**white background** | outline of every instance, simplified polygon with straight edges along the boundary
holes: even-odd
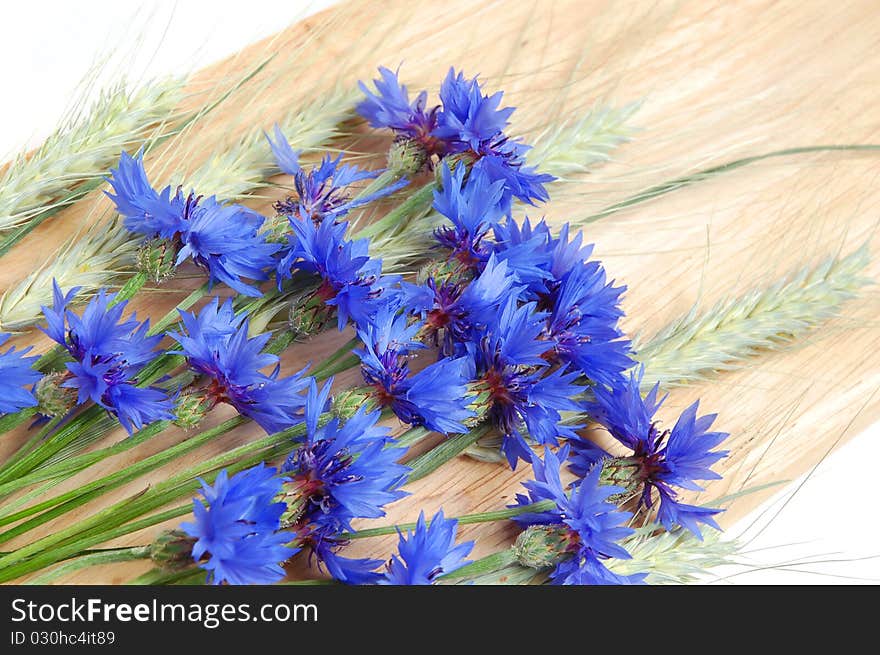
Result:
[[[120,2],[111,0],[45,1],[39,2],[6,2],[0,5],[0,84],[0,162],[19,148],[36,146],[52,129],[70,103],[80,81],[99,56],[116,53],[107,66],[109,73],[125,69],[133,79],[191,71],[232,53],[255,40],[284,28],[288,24],[333,2],[307,2],[291,0],[241,0]],[[829,456],[807,479],[797,480],[748,519],[728,531],[728,535],[740,535],[749,543],[745,549],[750,566],[717,572],[724,583],[828,583],[880,581],[880,521],[875,520],[877,443],[880,428],[876,425]]]

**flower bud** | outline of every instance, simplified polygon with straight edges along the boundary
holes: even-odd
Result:
[[[426,264],[418,271],[417,280],[418,284],[424,284],[428,279],[432,279],[438,283],[453,282],[464,279],[470,279],[473,275],[471,271],[462,265],[456,260],[439,259],[431,261]]]
[[[288,236],[291,232],[290,222],[287,215],[278,212],[276,215],[266,220],[261,228],[266,242],[286,244],[288,241]],[[282,203],[276,203],[276,209],[284,208]]]
[[[639,461],[633,457],[615,457],[603,459],[601,463],[602,469],[600,476],[600,483],[622,487],[624,491],[609,497],[608,501],[619,506],[623,505],[640,493],[641,484],[637,476],[639,468]]]
[[[174,412],[175,416],[174,424],[185,429],[190,429],[198,426],[202,420],[212,408],[215,403],[201,391],[185,392],[179,396],[176,403]]]
[[[334,307],[325,304],[325,299],[321,297],[320,291],[306,293],[295,299],[291,303],[288,315],[288,328],[294,335],[297,340],[303,339],[319,331],[333,315]]]
[[[196,539],[178,529],[163,531],[149,547],[149,557],[157,565],[166,569],[181,569],[193,563],[192,552]]]
[[[165,238],[154,238],[146,241],[137,251],[136,259],[138,270],[146,274],[150,280],[160,284],[172,278],[175,272],[178,247],[172,240]]]
[[[523,566],[535,569],[547,568],[556,564],[568,551],[571,541],[570,530],[560,525],[533,525],[520,533],[515,542],[514,547],[517,562]]]
[[[284,483],[281,494],[275,497],[277,502],[283,502],[286,507],[280,518],[280,524],[282,529],[289,530],[295,526],[303,516],[309,504],[309,496],[303,488],[301,482],[293,480]]]
[[[464,423],[468,428],[474,428],[486,419],[492,403],[491,393],[481,381],[476,381],[467,383],[467,389],[466,396],[469,400],[468,409],[475,413],[473,416],[465,420]],[[487,446],[486,440],[481,439],[480,442]]]
[[[360,407],[365,407],[366,411],[372,411],[379,405],[372,389],[368,387],[361,386],[348,389],[339,392],[334,395],[332,399],[331,413],[343,420],[349,419],[357,412]]]
[[[44,376],[36,383],[35,394],[38,404],[38,412],[43,415],[54,418],[66,415],[76,405],[78,393],[75,388],[62,387],[62,383],[69,377],[68,372],[54,372]]]
[[[443,159],[444,164],[453,172],[460,165],[465,165],[469,171],[476,159],[476,155],[468,151],[460,153],[452,154]],[[435,180],[438,186],[442,187],[442,166],[438,166],[435,170]]]
[[[408,176],[417,173],[425,164],[428,158],[428,154],[423,145],[415,140],[403,137],[399,137],[392,143],[387,156],[388,169],[401,177]]]

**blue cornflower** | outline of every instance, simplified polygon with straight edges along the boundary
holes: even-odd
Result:
[[[281,517],[287,506],[282,502],[275,501],[281,491],[282,481],[275,468],[261,464],[229,477],[225,469],[218,474],[213,486],[201,480],[204,502],[193,499],[194,522],[180,525],[184,532],[196,540],[192,550],[192,559],[208,572],[208,581],[214,584],[269,584],[279,581],[285,574],[281,564],[298,552],[297,548],[286,546],[291,540],[291,535],[281,531]]]
[[[279,244],[267,243],[259,231],[264,219],[260,214],[240,205],[222,205],[214,196],[204,199],[193,192],[185,196],[180,188],[172,197],[170,185],[158,193],[151,187],[144,171],[142,151],[134,158],[123,151],[117,168],[111,170],[111,177],[107,179],[116,194],[105,192],[114,202],[128,230],[149,238],[158,237],[171,240],[178,249],[176,265],[189,258],[208,271],[210,283],[223,282],[239,293],[251,296],[261,295],[257,288],[243,282],[242,277],[258,281],[268,279],[265,270],[274,264],[273,254],[280,248]]]
[[[292,271],[299,270],[318,275],[322,280],[314,296],[325,304],[336,308],[338,326],[341,331],[351,319],[358,324],[365,324],[383,302],[381,298],[384,289],[393,284],[397,278],[381,276],[382,261],[368,257],[369,241],[365,239],[350,241],[345,236],[348,225],[345,221],[337,223],[332,217],[325,218],[317,225],[308,217],[290,216],[290,222],[293,232],[290,251],[276,264],[279,288],[283,279],[291,277]]]
[[[451,68],[441,86],[440,95],[442,106],[426,110],[427,94],[423,91],[411,104],[406,88],[400,84],[395,73],[385,68],[379,68],[382,79],[375,82],[378,93],[374,94],[361,84],[367,97],[357,108],[373,127],[389,128],[395,131],[399,138],[417,143],[426,154],[431,166],[431,156],[459,155],[477,171],[485,173],[489,182],[502,182],[504,186],[499,203],[502,211],[509,214],[513,197],[530,204],[549,199],[544,185],[553,180],[553,176],[538,173],[534,168],[525,166],[525,154],[529,147],[517,140],[511,139],[504,132],[515,108],[500,108],[502,92],[488,96],[483,94],[478,78],[468,79]]]
[[[387,571],[379,584],[394,585],[431,585],[441,576],[452,572],[470,563],[466,558],[475,544],[471,541],[456,545],[457,520],[445,518],[442,509],[430,520],[429,526],[426,522],[424,512],[420,512],[414,532],[405,534],[399,533],[398,555],[393,555],[387,566]]]
[[[569,364],[594,382],[613,387],[623,383],[623,374],[632,367],[633,361],[630,356],[630,342],[622,337],[618,324],[623,312],[620,306],[620,298],[626,287],[614,286],[613,282],[607,282],[604,269],[597,261],[576,264],[563,278],[555,293],[544,297],[541,301],[550,303],[545,338],[552,342],[552,348],[547,357],[549,361]]]
[[[726,455],[727,451],[713,451],[729,434],[709,430],[717,415],[696,416],[699,400],[684,410],[671,430],[661,430],[654,416],[666,397],[658,399],[659,383],[643,398],[640,390],[643,368],[633,372],[623,385],[612,389],[596,388],[594,401],[584,407],[589,415],[608,429],[612,436],[632,451],[632,455],[611,459],[608,464],[630,472],[633,482],[641,488],[639,506],[651,508],[654,502],[653,492],[657,492],[661,501],[656,519],[669,531],[678,524],[700,537],[699,522],[720,529],[712,517],[723,510],[689,505],[678,501],[675,488],[698,491],[703,489],[695,481],[718,479],[722,477],[711,470],[711,466]],[[581,473],[596,462],[609,456],[590,442],[573,440],[573,470]]]
[[[468,152],[476,160],[473,166],[475,170],[484,172],[490,181],[503,181],[502,209],[509,214],[512,197],[529,204],[550,199],[543,185],[554,180],[554,176],[538,173],[534,168],[525,166],[525,154],[529,147],[505,135],[504,131],[515,108],[500,108],[503,92],[498,92],[490,96],[483,95],[478,78],[466,79],[463,74],[451,68],[441,86],[440,95],[443,108],[437,117],[438,126],[435,135],[452,143],[452,150],[456,152]]]
[[[409,324],[406,314],[397,314],[393,308],[387,307],[381,311],[371,323],[358,329],[358,335],[364,346],[354,352],[360,357],[362,373],[365,383],[373,389],[373,396],[380,407],[390,407],[401,421],[413,425],[423,425],[432,430],[446,434],[466,431],[463,421],[475,415],[467,406],[468,365],[466,358],[445,358],[431,364],[415,374],[410,374],[409,365],[410,351],[425,347],[413,338],[421,327],[420,323]]]
[[[279,359],[276,355],[261,352],[271,336],[268,332],[248,339],[248,321],[245,315],[236,316],[230,298],[221,306],[217,297],[197,314],[180,311],[186,333],[167,333],[181,345],[190,367],[211,381],[201,390],[211,407],[219,402],[229,403],[240,413],[252,419],[270,434],[290,427],[302,421],[300,414],[305,402],[300,392],[307,387],[309,378],[304,377],[304,370],[285,378],[279,378]],[[272,373],[266,374],[261,370],[274,365]]]
[[[591,382],[612,386],[622,383],[622,375],[634,365],[630,355],[630,342],[624,338],[618,323],[624,314],[619,304],[626,287],[609,282],[603,266],[598,261],[586,261],[592,252],[592,245],[584,245],[581,231],[570,238],[568,223],[562,227],[558,238],[553,238],[543,220],[533,228],[527,218],[521,227],[509,219],[506,223],[495,225],[495,256],[506,263],[524,285],[523,298],[537,301],[539,309],[547,312],[546,326],[542,338],[548,342],[545,357],[549,363],[566,364],[582,372]]]
[[[397,73],[385,67],[379,67],[380,79],[374,80],[377,93],[373,93],[362,81],[358,83],[366,98],[358,104],[356,110],[372,127],[390,129],[394,131],[398,137],[410,140],[420,145],[428,157],[434,154],[443,156],[447,149],[447,143],[435,135],[438,107],[426,109],[427,92],[423,91],[410,103],[407,87],[400,84]]]
[[[32,349],[30,347],[17,351],[14,347],[0,354],[0,415],[15,412],[28,407],[36,406],[37,402],[32,392],[24,389],[25,386],[34,384],[41,378],[41,374],[31,367],[38,358],[34,356],[28,357],[23,356]],[[10,338],[10,334],[0,334],[0,347]]]
[[[367,171],[358,169],[356,165],[341,165],[342,154],[335,159],[328,155],[324,157],[320,165],[306,172],[300,166],[298,162],[300,151],[294,151],[277,124],[275,130],[275,141],[267,137],[280,169],[284,172],[294,177],[294,184],[297,196],[275,203],[274,207],[281,215],[307,217],[318,223],[328,216],[338,219],[354,209],[363,206],[397,191],[408,184],[407,179],[400,179],[375,192],[353,199],[348,197],[348,187],[353,183],[377,177],[382,171]]]
[[[469,80],[465,78],[463,73],[450,68],[440,88],[440,97],[442,104],[442,110],[437,117],[438,127],[435,132],[439,137],[458,143],[458,152],[469,148],[477,152],[487,143],[502,135],[515,108],[500,108],[503,92],[497,92],[491,96],[484,96],[477,76]]]
[[[532,453],[525,439],[525,431],[538,444],[555,444],[558,437],[570,438],[575,436],[574,427],[561,424],[561,411],[577,411],[581,407],[576,399],[583,393],[583,388],[574,383],[580,375],[564,368],[548,371],[548,366],[541,356],[548,345],[539,338],[543,329],[545,314],[535,311],[534,302],[518,306],[515,299],[511,298],[486,329],[484,334],[475,338],[468,348],[474,360],[477,390],[484,395],[488,419],[503,435],[502,449],[513,469],[520,458],[530,462]]]
[[[528,300],[538,299],[540,294],[547,294],[547,280],[552,279],[551,266],[552,254],[550,248],[553,238],[547,223],[543,219],[533,227],[528,217],[523,220],[521,225],[509,216],[505,222],[493,224],[494,241],[492,245],[495,257],[506,262],[509,268],[526,287],[525,295]]]
[[[621,511],[612,503],[608,502],[609,497],[624,491],[621,487],[600,484],[601,466],[594,467],[566,493],[560,478],[560,466],[569,453],[566,445],[556,455],[547,448],[543,459],[533,454],[532,463],[535,479],[524,483],[529,496],[517,494],[517,506],[523,506],[546,500],[552,501],[556,506],[546,511],[526,513],[513,518],[522,525],[558,526],[563,530],[564,558],[558,562],[550,577],[558,584],[635,584],[642,581],[646,575],[621,576],[608,570],[603,561],[611,558],[630,559],[630,554],[618,543],[635,531],[623,525],[633,517],[630,512]]]
[[[435,230],[435,237],[440,245],[451,250],[450,259],[454,259],[471,268],[476,268],[488,259],[490,252],[490,245],[483,242],[486,235],[503,215],[499,205],[504,189],[504,184],[500,181],[491,183],[482,171],[472,171],[465,184],[465,166],[458,166],[452,173],[447,165],[443,167],[442,174],[442,189],[434,192],[434,209],[451,221],[452,227],[444,226]]]
[[[343,423],[335,417],[319,428],[319,417],[327,408],[332,379],[319,391],[315,381],[311,379],[305,405],[306,434],[303,441],[284,463],[281,471],[290,478],[286,494],[299,500],[291,525],[297,532],[298,541],[323,563],[334,577],[344,582],[358,583],[374,579],[379,574],[371,573],[382,563],[375,560],[352,560],[338,555],[337,550],[345,544],[339,535],[352,530],[351,521],[356,518],[377,518],[385,515],[384,505],[405,496],[405,492],[398,490],[410,469],[397,463],[405,449],[394,447],[387,428],[376,425],[380,412],[366,412],[363,407]]]
[[[544,185],[556,180],[552,175],[537,172],[535,167],[526,166],[524,155],[529,147],[505,137],[494,144],[484,146],[471,170],[484,173],[489,180],[504,182],[504,190],[499,205],[508,216],[512,211],[512,202],[514,198],[524,203],[532,205],[549,200],[549,194]]]
[[[426,339],[438,346],[443,357],[462,353],[457,345],[465,342],[494,315],[498,307],[509,297],[517,297],[521,290],[516,277],[509,272],[506,262],[496,260],[495,255],[490,255],[481,273],[472,280],[455,280],[439,281],[430,276],[421,286],[403,284],[403,293],[408,307],[412,313],[421,317],[425,322],[423,331]]]
[[[65,295],[53,279],[53,308],[41,307],[48,325],[43,331],[53,340],[64,347],[75,361],[65,364],[69,374],[61,386],[78,389],[78,404],[93,401],[115,416],[129,433],[157,420],[173,419],[172,402],[163,390],[153,387],[137,387],[137,374],[156,354],[154,350],[163,335],[147,336],[149,320],[139,323],[134,315],[122,322],[126,301],[113,304],[114,294],[107,295],[103,289],[90,301],[80,317],[67,308],[80,288],[73,288]]]

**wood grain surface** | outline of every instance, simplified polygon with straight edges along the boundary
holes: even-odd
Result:
[[[529,212],[557,223],[581,218],[654,183],[716,163],[786,147],[880,141],[880,13],[875,0],[818,0],[711,2],[493,1],[350,2],[307,20],[194,76],[187,101],[192,107],[221,92],[225,84],[272,53],[276,55],[252,81],[187,133],[149,154],[147,167],[155,175],[194,168],[218,147],[228,147],[253,124],[268,127],[285,112],[337,83],[350,85],[373,76],[377,65],[398,66],[409,88],[436,90],[449,65],[483,76],[488,89],[503,89],[509,104],[517,106],[514,131],[527,136],[561,120],[573,118],[597,102],[644,102],[633,120],[641,128],[635,139],[615,152],[615,160],[561,187],[550,204]],[[855,249],[871,237],[878,222],[880,155],[830,153],[780,158],[749,166],[587,225],[587,237],[615,279],[626,284],[627,331],[648,336],[698,303],[706,308],[720,298],[768,284],[794,268]],[[760,356],[744,368],[690,388],[674,389],[661,415],[669,417],[698,397],[704,412],[718,412],[717,425],[729,433],[730,456],[716,467],[724,476],[699,497],[702,502],[751,487],[795,478],[880,416],[880,297],[870,288],[796,348]],[[430,514],[442,506],[448,516],[501,508],[510,502],[529,472],[460,458],[406,488],[412,494],[389,508],[388,517],[362,524],[374,526],[414,520],[421,508]],[[47,259],[73,234],[111,215],[109,202],[96,193],[39,227],[2,262],[0,289],[9,287]],[[195,462],[261,435],[255,426],[244,426],[186,457],[3,547],[19,546],[121,499]],[[176,428],[55,488],[68,489],[188,438]],[[201,280],[183,275],[160,292],[140,294],[133,303],[141,315],[160,316]],[[327,332],[286,351],[283,370],[291,372],[333,350],[351,335]],[[137,562],[82,570],[62,580],[68,583],[122,583],[147,570],[149,563]],[[509,544],[514,532],[510,525],[495,523],[463,528],[462,537],[476,539],[475,557]],[[390,140],[355,125],[339,145],[363,154],[384,152]],[[388,558],[397,537],[357,540],[345,554]],[[764,500],[771,490],[739,497],[720,520],[728,525]],[[247,204],[265,211],[284,191],[262,188]],[[0,439],[0,458],[7,456],[28,437],[23,429]],[[141,544],[176,521],[129,536],[114,545]],[[210,426],[233,414],[221,406],[207,419]],[[46,341],[30,333],[16,340],[46,349]],[[880,263],[876,254],[868,275],[876,279]],[[96,445],[125,438],[120,430]],[[353,373],[340,376],[337,384],[356,380]]]

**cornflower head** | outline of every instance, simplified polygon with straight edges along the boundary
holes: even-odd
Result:
[[[485,264],[491,252],[491,245],[485,242],[485,237],[502,216],[500,204],[504,185],[500,180],[491,184],[484,172],[478,170],[472,171],[465,182],[466,168],[458,165],[453,172],[445,164],[442,170],[442,188],[434,192],[434,209],[450,221],[452,226],[445,225],[435,230],[434,236],[440,246],[449,250],[449,259],[475,270]]]
[[[31,367],[38,358],[34,356],[25,356],[31,349],[30,347],[16,351],[15,346],[0,354],[0,415],[15,412],[28,407],[33,407],[37,405],[37,401],[32,392],[25,389],[25,385],[33,385],[41,379],[41,374]],[[10,339],[10,334],[0,334],[0,346]]]
[[[541,338],[549,343],[544,358],[552,364],[567,365],[580,372],[593,384],[612,386],[622,384],[625,371],[632,367],[631,346],[618,325],[624,313],[619,303],[626,288],[608,280],[604,267],[597,261],[587,261],[592,253],[593,245],[584,245],[581,231],[571,237],[568,223],[562,227],[558,237],[553,238],[543,220],[533,228],[527,218],[520,227],[509,218],[505,224],[495,226],[495,256],[506,262],[515,275],[526,285],[524,297],[536,301],[539,309],[546,312],[546,323]]]
[[[443,168],[443,188],[435,193],[435,209],[449,219],[453,226],[443,225],[435,231],[435,239],[448,252],[447,263],[453,270],[462,269],[479,278],[486,274],[490,258],[499,266],[503,266],[507,278],[513,281],[522,300],[536,302],[539,310],[546,312],[546,323],[541,338],[548,343],[544,358],[551,364],[566,365],[581,372],[593,384],[615,385],[621,382],[625,371],[632,367],[629,341],[623,337],[619,322],[623,315],[619,302],[626,288],[608,280],[604,267],[597,261],[589,261],[593,246],[584,243],[581,231],[571,236],[568,223],[562,227],[558,237],[554,237],[544,220],[533,226],[527,217],[521,224],[508,217],[504,222],[498,204],[502,183],[490,183],[488,176],[473,168],[465,181],[464,166],[453,171]],[[455,293],[462,289],[462,282],[453,276],[453,281],[445,281],[436,294],[435,320],[450,320],[455,328],[454,303]],[[455,338],[462,339],[461,329]]]
[[[357,584],[378,579],[375,570],[382,562],[370,559],[350,559],[337,553],[346,544],[341,535],[352,530],[351,521],[357,518],[376,518],[386,515],[383,506],[406,495],[399,488],[408,473],[409,468],[396,463],[405,450],[394,446],[386,428],[376,425],[380,412],[368,412],[362,407],[343,423],[337,416],[319,426],[319,417],[327,409],[332,379],[320,391],[314,380],[310,380],[305,405],[306,436],[282,465],[282,471],[289,479],[285,486],[288,509],[284,519],[285,525],[295,532],[297,544],[305,548],[337,579],[344,582]]]
[[[278,286],[296,271],[317,275],[321,280],[318,288],[302,308],[296,308],[300,315],[299,320],[312,321],[304,316],[315,314],[314,322],[323,323],[334,308],[336,312],[338,326],[341,331],[351,320],[359,324],[365,324],[383,302],[383,291],[396,282],[397,278],[382,276],[382,261],[369,257],[369,243],[368,239],[348,240],[346,234],[348,223],[338,222],[330,215],[317,224],[308,217],[290,216],[290,225],[293,231],[288,252],[276,263]]]
[[[516,543],[518,559],[525,565],[540,568],[555,565],[550,577],[555,584],[580,585],[637,584],[643,581],[645,574],[623,576],[611,572],[603,562],[611,558],[630,559],[630,554],[618,543],[635,532],[624,525],[633,517],[630,512],[620,511],[608,498],[625,491],[620,487],[600,484],[601,466],[593,467],[583,478],[566,490],[561,482],[560,469],[568,454],[568,447],[564,446],[558,455],[546,448],[543,460],[535,454],[532,458],[534,479],[523,483],[529,495],[517,494],[517,507],[550,500],[555,506],[545,511],[524,513],[513,519],[525,528]]]
[[[422,331],[423,339],[439,347],[442,357],[464,354],[464,346],[475,332],[479,331],[509,297],[517,298],[522,290],[515,275],[511,274],[506,263],[490,255],[481,272],[475,277],[468,272],[462,275],[442,276],[430,275],[421,285],[402,284],[402,293],[409,311],[425,322]]]
[[[412,352],[426,346],[413,338],[422,327],[420,322],[410,322],[406,313],[399,313],[393,303],[387,303],[367,325],[358,328],[358,335],[364,346],[354,351],[361,361],[361,372],[368,389],[368,396],[380,407],[389,407],[402,422],[414,425],[423,425],[431,430],[445,434],[467,431],[464,422],[475,414],[468,408],[467,387],[469,369],[467,358],[444,358],[430,364],[415,374],[410,374],[409,361],[413,356]]]
[[[300,150],[293,150],[280,128],[275,125],[275,142],[266,135],[279,167],[284,173],[293,176],[296,196],[288,196],[285,200],[276,202],[274,206],[279,215],[307,218],[319,223],[326,217],[341,218],[354,209],[363,206],[397,191],[408,184],[408,180],[400,179],[374,192],[351,198],[349,188],[353,183],[376,178],[382,171],[362,171],[356,165],[341,164],[342,154],[334,159],[327,154],[319,165],[308,171],[303,170],[299,163]]]
[[[357,105],[356,110],[372,127],[392,130],[399,141],[406,141],[416,145],[424,154],[424,160],[429,163],[432,156],[441,156],[446,155],[448,144],[436,136],[438,106],[427,108],[427,91],[422,91],[410,102],[407,86],[400,84],[397,73],[385,67],[379,67],[380,79],[374,80],[375,94],[361,81],[358,85],[365,95],[365,99]]]
[[[475,544],[471,541],[456,545],[455,540],[458,522],[454,519],[446,519],[441,509],[427,524],[424,512],[420,512],[414,531],[399,534],[398,554],[392,556],[386,567],[386,571],[378,584],[393,585],[432,585],[441,576],[452,572],[470,563],[466,558]]]
[[[560,411],[576,411],[581,407],[579,399],[585,388],[575,383],[580,375],[563,367],[551,368],[542,357],[548,345],[540,339],[546,315],[536,311],[534,303],[518,305],[515,298],[510,298],[483,331],[475,334],[467,349],[473,361],[474,379],[473,387],[478,396],[479,411],[503,435],[502,450],[513,469],[520,458],[531,462],[532,452],[526,441],[526,434],[539,444],[556,444],[559,437],[570,438],[575,436],[575,426],[562,425]]]
[[[612,457],[590,442],[580,439],[572,439],[572,469],[581,475],[589,469],[605,467],[613,478],[628,485],[627,491],[638,495],[638,506],[651,509],[655,502],[655,491],[660,500],[656,518],[668,531],[679,525],[701,538],[699,522],[720,529],[712,517],[723,510],[686,504],[679,501],[677,489],[698,491],[704,489],[695,481],[721,479],[720,475],[711,470],[712,465],[727,455],[726,451],[714,450],[729,434],[709,430],[717,415],[697,416],[699,400],[682,412],[672,429],[662,430],[654,416],[666,397],[658,399],[659,383],[643,398],[640,387],[644,367],[630,374],[623,386],[609,389],[596,388],[594,400],[586,404],[585,411],[608,430],[615,439],[632,451],[630,456]]]
[[[248,318],[244,314],[236,316],[230,298],[221,305],[216,297],[197,314],[180,311],[185,333],[168,332],[180,346],[191,369],[205,378],[208,383],[194,392],[199,410],[204,413],[221,401],[232,405],[239,413],[252,419],[270,434],[289,428],[302,420],[301,413],[305,401],[301,393],[309,384],[309,379],[304,376],[305,370],[283,378],[279,377],[280,367],[277,355],[262,352],[271,335],[267,333],[248,338]],[[269,367],[274,367],[269,374],[262,371]]]
[[[502,199],[502,207],[506,213],[510,212],[513,197],[527,204],[546,201],[550,198],[543,185],[554,180],[554,176],[538,173],[534,168],[525,166],[525,154],[530,148],[518,140],[509,137],[504,133],[515,107],[500,108],[503,92],[497,92],[490,96],[484,95],[478,78],[466,79],[461,72],[457,73],[451,68],[441,86],[440,93],[442,109],[438,114],[438,127],[435,134],[451,142],[453,152],[463,153],[470,159],[474,160],[473,167],[484,172],[491,181],[504,181],[504,193]]]
[[[68,308],[78,291],[78,286],[72,289],[65,295],[55,282],[53,308],[42,307],[48,327],[40,329],[53,340],[65,348],[74,361],[66,363],[67,373],[62,376],[60,387],[78,389],[77,404],[82,404],[90,400],[114,415],[129,433],[154,421],[173,419],[172,402],[164,391],[158,388],[137,386],[137,377],[143,366],[157,355],[155,349],[163,335],[147,336],[150,321],[138,322],[135,315],[126,320],[121,320],[127,302],[114,303],[115,294],[108,294],[103,290],[93,297],[79,316]]]
[[[286,508],[286,504],[275,500],[281,491],[283,479],[277,475],[277,470],[262,463],[229,477],[225,469],[219,473],[212,486],[201,480],[203,500],[193,499],[194,521],[181,524],[182,532],[190,538],[191,558],[208,573],[208,582],[215,584],[269,584],[279,581],[285,574],[281,564],[298,552],[297,548],[288,546],[292,536],[281,530],[281,518]]]
[[[134,157],[123,152],[117,166],[108,179],[114,193],[105,192],[113,201],[122,217],[127,231],[142,235],[148,240],[141,256],[143,267],[158,280],[168,276],[174,268],[189,258],[207,271],[210,283],[223,282],[237,292],[249,296],[261,296],[259,289],[244,282],[242,277],[257,281],[268,279],[265,270],[274,264],[273,254],[280,249],[280,244],[268,243],[259,231],[264,221],[261,215],[243,206],[222,204],[213,196],[204,199],[193,191],[185,195],[180,187],[173,195],[170,185],[158,192],[150,186],[143,164],[143,152]],[[160,263],[150,265],[150,259]]]
[[[440,88],[440,105],[427,109],[427,93],[423,90],[412,103],[406,87],[400,84],[397,74],[382,66],[380,70],[381,79],[375,80],[376,94],[360,83],[367,98],[358,105],[357,110],[373,127],[391,129],[399,142],[405,142],[421,153],[420,160],[433,167],[435,157],[441,160],[451,154],[485,174],[490,182],[503,182],[500,206],[505,213],[510,213],[513,198],[529,204],[545,201],[549,198],[544,184],[556,179],[525,165],[525,154],[530,147],[517,140],[504,134],[515,107],[501,108],[502,92],[486,96],[477,78],[466,79],[463,73],[450,69]]]

